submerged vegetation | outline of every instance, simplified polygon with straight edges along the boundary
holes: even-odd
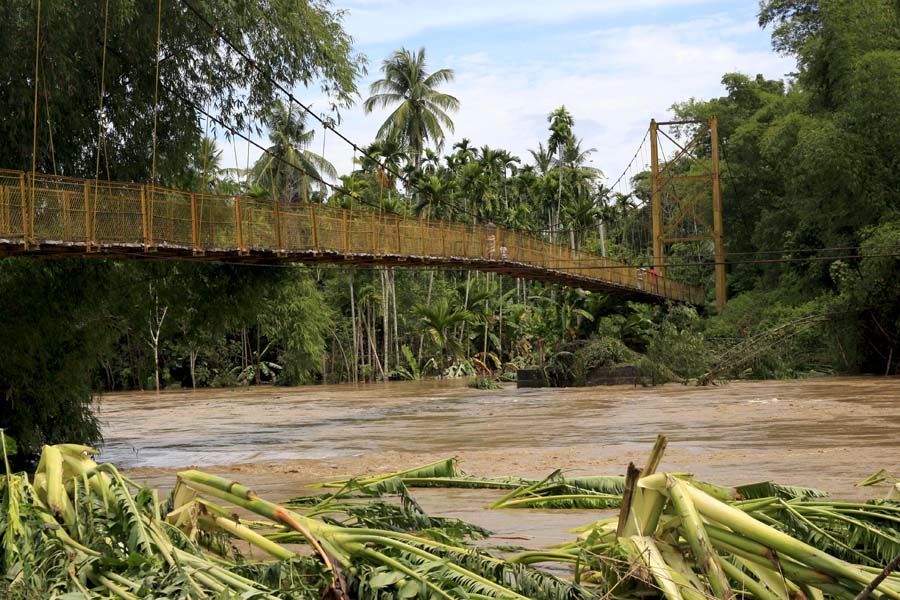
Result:
[[[513,478],[477,478],[463,473],[453,458],[401,472],[325,484],[330,493],[274,504],[238,483],[195,470],[181,471],[167,499],[121,475],[112,464],[95,464],[90,448],[74,445],[45,446],[33,480],[7,469],[0,481],[0,592],[10,599],[50,598],[261,598],[271,599],[368,598],[520,599],[663,598],[667,600],[725,599],[851,598],[871,584],[877,598],[900,598],[900,575],[876,580],[885,564],[900,552],[900,503],[889,498],[865,503],[835,502],[818,490],[763,483],[733,487],[714,485],[685,475],[657,472],[666,443],[661,436],[644,470],[630,465],[627,476],[566,478],[558,471],[540,482]],[[486,508],[496,510],[528,507],[614,509],[617,514],[578,529],[572,540],[554,548],[515,550],[490,545],[490,531],[458,520],[426,515],[408,491],[415,486],[480,487],[503,490],[503,496]],[[882,483],[890,477],[881,471],[862,484]],[[554,562],[562,578],[543,569]]]

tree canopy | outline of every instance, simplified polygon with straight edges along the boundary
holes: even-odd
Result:
[[[99,89],[104,88],[101,174],[117,180],[142,181],[150,178],[154,118],[157,114],[157,169],[162,183],[172,183],[184,170],[185,156],[201,137],[201,110],[209,111],[242,132],[247,130],[253,119],[264,120],[278,94],[268,75],[285,87],[317,86],[339,106],[349,106],[357,92],[356,80],[365,70],[365,59],[353,50],[351,37],[342,29],[341,13],[332,9],[328,0],[265,3],[245,1],[221,2],[198,0],[161,3],[158,102],[156,106],[157,3],[126,0],[78,4],[57,0],[41,2],[41,51],[39,96],[38,171],[76,176],[94,177],[100,115]],[[5,168],[31,168],[36,11],[33,1],[13,0],[5,4],[4,17],[0,22],[0,51],[6,58],[0,67],[0,146],[8,150]],[[252,57],[259,70],[242,58],[241,53]],[[107,7],[109,29],[104,34]]]

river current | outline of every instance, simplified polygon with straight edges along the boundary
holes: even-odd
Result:
[[[311,482],[408,468],[450,456],[459,456],[464,470],[475,475],[542,477],[560,467],[571,475],[622,474],[630,460],[641,466],[658,433],[668,434],[669,444],[661,469],[691,473],[717,483],[734,484],[765,480],[830,489],[836,497],[859,499],[870,497],[872,490],[852,486],[880,468],[900,473],[900,378],[825,378],[790,381],[742,382],[703,388],[673,384],[654,388],[616,387],[474,391],[458,380],[287,388],[265,387],[103,395],[97,402],[105,439],[101,460],[114,462],[132,476],[153,485],[171,487],[176,471],[193,465],[237,480],[276,500],[305,492]],[[429,511],[473,520],[525,545],[539,546],[566,539],[565,530],[598,517],[588,511],[486,511],[482,508],[498,494],[487,490],[419,490],[415,494]]]

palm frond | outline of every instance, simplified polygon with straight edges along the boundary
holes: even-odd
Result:
[[[734,486],[741,498],[750,500],[771,497],[776,497],[785,499],[806,498],[821,498],[829,496],[829,492],[812,488],[793,486],[788,486],[767,481],[758,483]]]
[[[429,88],[433,88],[444,83],[449,83],[454,80],[455,74],[452,69],[444,68],[433,72],[423,80],[423,84]]]
[[[402,482],[408,479],[439,478],[451,478],[465,475],[460,469],[457,457],[449,457],[428,464],[397,472],[374,475],[369,477],[314,484],[312,487],[329,488],[339,488],[344,487],[353,480],[361,486],[368,487],[376,483],[381,483],[391,480],[397,480]]]

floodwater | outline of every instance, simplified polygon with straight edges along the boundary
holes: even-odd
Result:
[[[559,467],[572,475],[622,475],[630,460],[641,466],[659,432],[670,439],[661,470],[691,473],[719,484],[739,484],[764,480],[826,488],[839,498],[865,499],[875,492],[852,485],[881,468],[900,473],[900,378],[827,378],[792,381],[740,382],[703,388],[673,384],[654,388],[612,387],[478,391],[456,381],[275,388],[271,387],[104,395],[97,403],[106,442],[100,459],[116,463],[135,479],[170,488],[177,470],[194,466],[243,482],[273,500],[306,493],[311,482],[404,469],[450,456],[459,456],[465,471],[477,475],[543,477]],[[499,535],[496,543],[540,547],[565,540],[567,529],[596,520],[598,513],[589,511],[486,511],[483,506],[499,495],[489,490],[415,490],[415,495],[429,512],[463,518],[491,528]]]

